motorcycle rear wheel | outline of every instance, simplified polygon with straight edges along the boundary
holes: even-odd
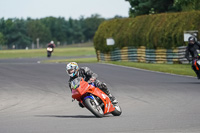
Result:
[[[115,105],[115,110],[112,112],[111,112],[113,116],[120,116],[122,112],[122,110],[120,106],[119,105]]]
[[[100,118],[104,116],[104,113],[102,109],[98,104],[97,106],[93,99],[89,98],[87,98],[84,100],[84,104],[88,110],[92,113],[97,117]]]

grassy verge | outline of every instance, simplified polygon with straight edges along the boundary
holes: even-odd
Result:
[[[183,75],[196,76],[192,69],[190,64],[185,65],[181,64],[149,64],[145,63],[127,62],[106,62],[113,64],[126,66],[138,68],[155,71],[170,73],[175,74]],[[13,58],[31,58],[42,57],[46,57],[46,49],[35,49],[31,50],[0,50],[0,59]],[[93,47],[67,47],[65,48],[55,48],[54,52],[52,56],[60,56],[64,57],[77,56],[85,56],[96,55],[95,51]],[[94,57],[95,58],[74,58],[68,59],[52,60],[48,60],[42,61],[45,63],[66,63],[74,61],[78,63],[96,63],[97,61],[98,60]]]
[[[194,72],[191,68],[191,65],[189,64],[153,64],[145,63],[127,62],[117,62],[114,61],[110,62],[104,62],[107,63],[118,65],[132,67],[148,70],[162,72],[168,73],[181,75],[196,76]],[[53,60],[47,60],[42,62],[45,63],[66,63],[76,61],[74,62],[81,63],[97,63],[97,59],[95,58],[74,58],[76,59],[71,59]]]
[[[0,59],[15,58],[31,58],[42,57],[46,57],[47,55],[46,49],[32,49],[30,50],[0,50]],[[67,48],[55,48],[53,53],[52,56],[83,56],[96,55],[94,47],[81,47],[73,48],[69,47]]]
[[[196,76],[196,75],[192,69],[191,70],[191,65],[189,64],[154,64],[144,63],[128,62],[107,62],[109,63],[119,65],[133,67],[143,69],[154,71],[163,72],[168,73],[181,75]]]
[[[93,58],[79,58],[65,59],[51,60],[47,60],[41,62],[43,63],[66,63],[70,62],[85,63],[97,63],[97,58],[95,57]]]

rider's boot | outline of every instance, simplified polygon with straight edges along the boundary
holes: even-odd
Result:
[[[108,96],[113,104],[117,104],[118,102],[116,98],[112,95],[106,85],[105,84],[103,91],[104,89],[104,91]]]
[[[118,102],[116,98],[110,93],[109,95],[108,93],[108,96],[110,99],[112,103],[113,104],[117,104]]]
[[[106,94],[107,94],[113,104],[117,104],[118,102],[116,98],[111,94],[106,84],[98,81],[96,83],[97,87],[98,87]]]

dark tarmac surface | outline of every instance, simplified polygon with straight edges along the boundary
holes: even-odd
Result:
[[[66,64],[42,64],[37,62],[42,60],[40,59],[10,59],[6,60],[0,60],[0,133],[80,133],[103,133],[174,133],[200,133],[200,81],[193,77],[188,77],[158,73],[111,65],[103,64],[79,64],[79,66],[87,66],[99,75],[99,79],[107,84],[113,94],[116,96],[123,111],[121,116],[117,117],[110,115],[108,115],[103,118],[96,118],[86,109],[79,108],[77,101],[72,102],[71,93],[68,87],[68,76],[65,70]]]

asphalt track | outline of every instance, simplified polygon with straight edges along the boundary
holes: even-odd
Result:
[[[80,66],[88,66],[99,75],[99,80],[106,82],[111,91],[117,98],[122,108],[123,112],[121,116],[117,117],[109,115],[103,118],[95,118],[87,109],[83,109],[79,107],[76,101],[72,102],[70,91],[67,84],[68,76],[65,71],[66,64],[41,64],[37,62],[41,59],[12,59],[8,60],[0,60],[0,133],[84,133],[148,133],[200,133],[200,81],[193,77],[188,77],[158,73],[111,65],[105,64],[80,64]]]

